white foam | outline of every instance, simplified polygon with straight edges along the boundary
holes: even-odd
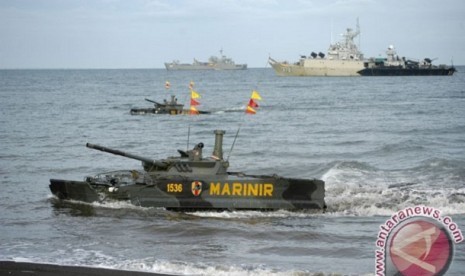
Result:
[[[287,275],[314,275],[322,276],[327,274],[320,272],[316,272],[293,270],[280,270],[260,264],[247,265],[215,264],[181,262],[183,261],[174,262],[166,260],[158,260],[150,258],[135,260],[117,260],[110,256],[97,251],[75,250],[76,255],[70,256],[63,258],[63,256],[53,259],[53,255],[50,259],[46,260],[38,258],[15,257],[11,259],[16,262],[22,262],[48,264],[54,265],[71,266],[91,267],[129,271],[134,271],[154,273],[160,273],[172,275],[188,275],[223,276],[240,276],[244,275],[253,276],[261,276],[272,275],[276,276]],[[334,275],[332,272],[326,275]]]
[[[321,212],[317,211],[316,212],[310,211],[301,211],[297,212],[284,210],[279,210],[275,211],[235,211],[213,212],[215,211],[209,212],[205,211],[199,212],[192,212],[187,214],[191,215],[206,218],[236,219],[262,218],[283,218],[296,217],[301,218],[313,216],[317,215],[321,215]]]
[[[326,202],[329,213],[346,215],[369,216],[374,216],[378,215],[387,216],[399,210],[417,205],[423,205],[437,208],[445,215],[465,213],[465,188],[458,188],[437,182],[437,175],[430,175],[416,171],[416,176],[411,169],[396,171],[383,171],[367,167],[362,164],[351,163],[338,163],[325,173],[322,178],[326,183]],[[444,181],[448,182],[446,177]]]
[[[145,210],[154,209],[150,207],[145,207],[137,206],[133,204],[129,201],[118,201],[110,200],[112,201],[96,202],[91,203],[92,206],[97,207],[112,209],[128,209],[141,210]]]
[[[196,264],[184,262],[174,262],[159,260],[144,260],[142,261],[127,261],[118,265],[118,269],[127,270],[134,270],[146,272],[171,274],[174,275],[194,275],[237,276],[247,275],[252,276],[273,275],[277,276],[284,275],[325,275],[320,273],[313,273],[306,271],[290,270],[292,271],[280,271],[276,269],[269,268],[263,265],[258,264],[256,265],[239,265],[217,264],[196,263]]]

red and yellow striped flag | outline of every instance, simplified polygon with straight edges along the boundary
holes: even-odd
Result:
[[[256,114],[256,109],[254,109],[259,107],[259,106],[256,100],[262,100],[261,96],[260,95],[257,91],[253,90],[249,101],[247,107],[245,111],[248,114]]]
[[[190,107],[189,114],[192,115],[196,115],[200,114],[196,107],[194,107],[200,105],[200,103],[197,99],[201,98],[200,94],[195,91],[192,89],[194,84],[191,80],[191,83],[189,84],[191,95],[190,103]]]

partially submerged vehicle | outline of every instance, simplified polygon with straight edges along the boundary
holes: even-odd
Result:
[[[156,160],[97,145],[87,143],[86,147],[142,161],[143,170],[129,170],[109,172],[87,177],[82,181],[50,179],[50,191],[61,200],[73,200],[87,202],[126,201],[138,206],[149,207],[163,207],[169,210],[183,211],[212,210],[269,210],[284,209],[288,210],[311,209],[325,209],[325,184],[323,180],[290,178],[273,175],[251,175],[240,172],[228,172],[229,162],[223,158],[222,142],[225,131],[221,130],[215,130],[215,143],[212,157],[203,157],[202,150],[205,144],[199,143],[191,150],[186,151],[178,150],[180,156]]]
[[[421,61],[407,59],[404,57],[399,57],[393,45],[390,45],[386,51],[386,57],[371,58],[365,61],[363,70],[358,71],[359,74],[363,76],[452,76],[456,71],[455,66],[448,66],[444,64],[436,65],[432,63],[434,59],[426,58]]]
[[[132,108],[129,112],[133,115],[148,114],[167,114],[172,115],[189,114],[190,110],[185,110],[183,104],[178,103],[177,99],[175,95],[171,95],[171,99],[168,101],[165,99],[163,103],[160,103],[146,98],[145,100],[154,104],[154,107],[150,108]],[[210,112],[197,110],[198,114],[210,114]]]

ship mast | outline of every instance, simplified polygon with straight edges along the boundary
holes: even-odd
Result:
[[[359,34],[358,38],[359,38],[358,44],[358,48],[360,52],[361,50],[361,35],[359,23],[359,19],[357,16],[357,23],[356,27],[357,29],[357,33]]]
[[[334,44],[333,43],[333,20],[331,17],[331,23],[330,38],[330,45]]]

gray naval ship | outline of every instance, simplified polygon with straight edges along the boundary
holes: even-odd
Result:
[[[211,56],[207,62],[202,62],[195,59],[192,64],[185,63],[181,63],[178,61],[174,61],[170,63],[165,63],[166,70],[243,70],[247,69],[247,64],[236,64],[232,59],[225,56],[222,50],[220,50],[220,57],[215,56]]]
[[[363,55],[359,50],[354,40],[360,33],[360,27],[357,19],[357,28],[355,32],[350,28],[347,29],[341,41],[330,45],[326,56],[322,51],[318,53],[313,52],[308,56],[301,56],[300,60],[294,63],[290,63],[286,61],[281,62],[277,61],[270,57],[268,61],[278,76],[361,76],[358,72],[364,68],[364,60]]]
[[[211,157],[204,157],[202,151],[205,144],[199,143],[191,150],[186,151],[178,150],[179,156],[156,160],[97,145],[87,144],[88,148],[94,149],[142,161],[143,170],[128,170],[108,172],[86,177],[82,181],[51,179],[49,187],[52,193],[61,200],[72,200],[88,202],[126,201],[138,206],[149,207],[163,207],[169,210],[179,211],[214,210],[269,210],[284,209],[289,210],[312,209],[325,209],[325,182],[317,179],[303,179],[283,177],[276,175],[252,175],[240,172],[228,172],[229,162],[223,158],[223,130],[215,130],[215,145]]]

